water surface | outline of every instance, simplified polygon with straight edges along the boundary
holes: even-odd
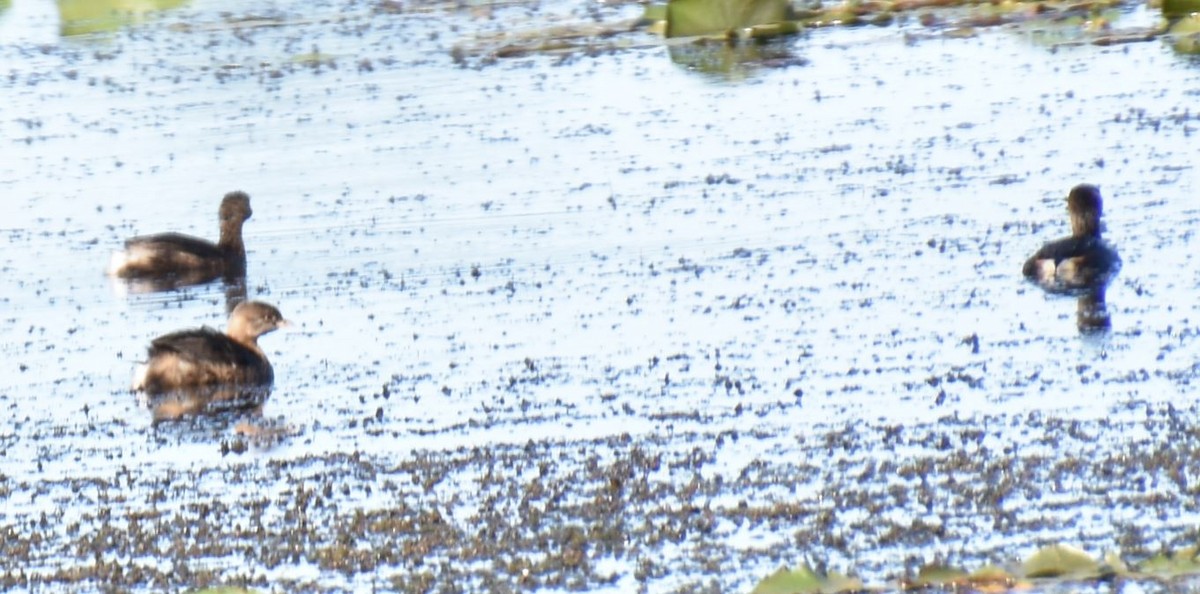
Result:
[[[1047,46],[1027,29],[991,29],[962,40],[905,21],[886,28],[823,29],[785,42],[798,61],[731,81],[686,70],[646,33],[627,51],[456,61],[452,49],[507,27],[633,18],[637,7],[560,4],[463,8],[360,2],[193,2],[113,33],[60,39],[54,14],[33,14],[19,1],[4,15],[0,51],[0,190],[4,194],[0,350],[9,368],[0,381],[0,486],[10,502],[0,517],[26,588],[97,578],[143,590],[242,581],[264,589],[449,588],[460,581],[491,589],[744,590],[779,565],[818,557],[876,583],[902,575],[915,560],[1011,561],[1052,540],[1140,555],[1188,539],[1195,523],[1192,398],[1197,356],[1194,132],[1198,69],[1163,43]],[[247,295],[276,304],[299,327],[263,338],[278,380],[262,414],[298,434],[250,447],[229,418],[157,426],[126,387],[151,337],[186,326],[223,324],[227,292],[219,283],[168,293],[132,294],[102,274],[109,255],[128,235],[173,230],[215,238],[219,197],[236,188],[252,195]],[[1106,196],[1108,234],[1126,264],[1108,292],[1112,331],[1084,337],[1076,328],[1074,299],[1047,295],[1020,279],[1020,263],[1045,240],[1067,232],[1063,196],[1078,182],[1097,183]],[[365,513],[426,518],[423,529],[350,522]],[[184,533],[181,543],[138,539],[199,521],[218,534]],[[1130,6],[1128,22],[1154,18]],[[450,536],[429,543],[430,524]]]

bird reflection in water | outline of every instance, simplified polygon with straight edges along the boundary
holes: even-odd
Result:
[[[179,388],[160,393],[138,392],[138,401],[149,410],[155,422],[179,420],[195,416],[261,416],[264,405],[271,395],[272,389],[271,385],[255,386],[200,386]]]
[[[280,417],[271,418],[264,415],[264,407],[272,392],[272,386],[228,386],[183,388],[160,394],[139,393],[138,400],[150,412],[153,425],[158,429],[168,429],[171,435],[201,441],[220,440],[222,453],[239,453],[250,447],[269,447],[278,444],[287,438],[301,433],[299,428]],[[231,428],[235,439],[227,439]]]

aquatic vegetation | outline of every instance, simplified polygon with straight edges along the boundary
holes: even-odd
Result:
[[[1085,44],[1108,45],[1155,40],[1167,32],[1167,21],[1148,27],[1119,28],[1117,24],[1125,13],[1121,0],[1048,1],[1008,0],[997,2],[981,0],[847,0],[829,3],[817,2],[796,3],[779,0],[736,1],[732,0],[671,0],[664,4],[646,4],[640,19],[613,22],[559,23],[547,28],[512,29],[480,35],[455,45],[451,52],[458,65],[486,64],[499,59],[539,54],[590,54],[666,45],[674,62],[697,71],[740,78],[756,64],[764,67],[801,64],[804,60],[788,56],[780,60],[777,51],[744,50],[769,39],[786,39],[810,29],[843,26],[900,26],[907,39],[973,37],[983,29],[1012,26],[1031,40],[1050,47]],[[1177,50],[1185,53],[1194,36],[1181,29],[1175,37]],[[1163,14],[1186,9],[1186,5],[1164,5]],[[756,63],[755,53],[769,54]]]
[[[1157,44],[1051,51],[1016,25],[983,30],[1006,6],[932,6],[907,13],[842,6],[842,17],[889,28],[835,28],[767,39],[666,38],[635,18],[641,7],[579,2],[508,6],[477,18],[473,8],[394,2],[285,2],[189,8],[115,36],[6,47],[7,144],[0,171],[11,206],[5,230],[5,428],[0,430],[3,555],[0,589],[43,591],[179,591],[226,586],[269,592],[747,592],[782,565],[804,564],[822,589],[919,581],[1002,589],[1028,583],[1017,561],[1050,541],[1145,560],[1195,534],[1198,422],[1195,318],[1187,300],[1200,216],[1192,200],[1195,71]],[[231,293],[214,284],[166,299],[109,295],[95,265],[136,226],[160,227],[156,204],[185,207],[235,179],[261,189],[270,209],[245,292],[294,302],[304,329],[278,343],[288,371],[267,408],[281,423],[222,415],[155,424],[124,387],[146,338],[185,319],[217,321]],[[1075,336],[1073,303],[1046,299],[1019,281],[1014,265],[1049,228],[1045,208],[1069,177],[1102,180],[1129,206],[1121,226],[1132,261],[1154,263],[1119,279],[1116,328],[1099,340]],[[495,34],[499,49],[521,28],[537,52],[481,72],[456,70],[447,54],[460,40]],[[694,73],[728,64],[734,77],[779,64],[789,67],[746,85],[708,84]],[[1166,554],[1149,580],[1189,575],[1193,554]],[[1060,24],[1030,16],[1030,26],[1093,32],[1087,8]],[[1044,576],[1032,585],[1068,590],[1067,578]],[[1102,578],[1080,578],[1086,591],[1111,588]]]
[[[739,29],[752,28],[758,26],[779,24],[789,19],[791,8],[787,0],[673,0],[667,4],[665,33],[667,37],[681,37],[730,33]]]
[[[1173,48],[1177,52],[1183,54],[1200,54],[1200,15],[1192,14],[1175,22],[1167,32],[1167,36],[1170,40]]]
[[[1161,10],[1163,15],[1168,18],[1173,18],[1186,17],[1200,12],[1200,0],[1161,0]]]
[[[973,572],[939,563],[922,566],[915,577],[902,579],[898,585],[902,590],[1002,591],[1053,590],[1050,584],[1101,582],[1118,579],[1133,582],[1160,582],[1200,575],[1200,548],[1193,546],[1158,554],[1131,568],[1116,554],[1109,554],[1098,560],[1074,545],[1052,544],[1038,550],[1012,570],[994,565],[986,565]],[[880,589],[872,586],[864,586],[859,580],[834,572],[822,574],[804,565],[794,569],[781,569],[759,582],[751,594],[826,594]]]
[[[114,31],[129,24],[145,20],[157,12],[180,7],[187,4],[188,0],[58,0],[58,8],[61,20],[61,33],[64,37],[69,36]]]
[[[820,593],[849,592],[862,590],[862,584],[859,580],[832,572],[823,576],[806,565],[792,570],[781,569],[758,584],[751,594],[793,594],[809,592]]]
[[[1119,40],[1138,41],[1147,39],[1144,32],[1113,32],[1110,22],[1120,16],[1112,11],[1121,4],[1116,0],[1090,0],[1083,2],[1037,2],[1017,0],[994,2],[975,0],[851,0],[827,4],[818,2],[802,7],[788,6],[772,11],[765,8],[738,13],[725,6],[733,0],[670,0],[665,11],[665,23],[658,27],[667,37],[710,35],[718,34],[733,38],[758,38],[792,34],[813,27],[870,25],[885,26],[920,11],[919,23],[930,29],[944,31],[952,37],[966,29],[1014,24],[1036,24],[1046,28],[1065,28],[1090,34],[1094,42],[1105,45]],[[647,19],[659,12],[647,9]]]
[[[1200,545],[1193,545],[1175,551],[1161,552],[1140,564],[1138,568],[1143,574],[1160,578],[1170,578],[1195,575],[1200,574]]]

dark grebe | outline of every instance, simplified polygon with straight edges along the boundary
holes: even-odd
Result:
[[[219,277],[234,278],[245,275],[246,255],[242,235],[243,224],[252,214],[248,195],[240,190],[226,194],[219,209],[220,225],[220,237],[216,244],[204,239],[177,233],[167,233],[134,237],[126,241],[124,251],[115,253],[109,265],[108,274],[118,277],[133,279],[170,279],[175,281],[174,286],[208,282]],[[162,288],[171,288],[172,284],[165,284]]]
[[[1067,199],[1073,235],[1047,243],[1024,263],[1023,275],[1049,290],[1071,291],[1106,284],[1119,269],[1121,262],[1115,250],[1102,239],[1101,232],[1102,200],[1098,188],[1089,184],[1080,184],[1072,189]]]

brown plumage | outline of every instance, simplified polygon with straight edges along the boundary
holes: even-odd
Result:
[[[273,381],[273,370],[265,354],[256,342],[259,337],[289,324],[275,307],[259,301],[249,301],[239,304],[231,313],[226,331],[222,332],[206,327],[175,332],[154,339],[148,351],[149,360],[137,371],[132,388],[154,396],[179,390],[216,387],[269,386]],[[227,392],[213,391],[211,398],[230,398],[234,396],[220,396],[221,392],[237,395],[238,389]]]
[[[248,195],[240,190],[226,194],[219,209],[220,235],[217,243],[192,236],[176,233],[167,233],[134,237],[126,241],[124,251],[115,253],[109,265],[109,274],[120,278],[160,280],[163,288],[208,282],[222,276],[229,279],[245,276],[246,255],[242,234],[243,224],[252,214]]]
[[[1079,184],[1072,189],[1067,200],[1072,230],[1071,236],[1047,243],[1024,263],[1023,275],[1049,290],[1075,291],[1105,284],[1119,269],[1121,263],[1116,251],[1103,240],[1101,232],[1102,201],[1098,187],[1088,184]]]

